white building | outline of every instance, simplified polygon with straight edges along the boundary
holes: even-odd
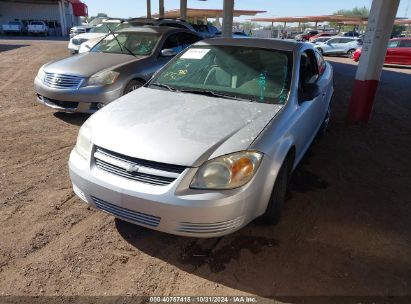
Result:
[[[33,20],[39,20],[46,21],[49,25],[49,35],[67,36],[71,27],[76,25],[80,25],[81,23],[80,17],[88,15],[87,5],[79,0],[0,0],[0,24],[4,24],[17,19],[25,22],[29,22]]]

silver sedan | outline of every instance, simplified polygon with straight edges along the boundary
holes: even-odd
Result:
[[[289,41],[239,38],[205,40],[194,45],[168,63],[147,85],[120,98],[89,118],[80,129],[77,143],[70,156],[69,166],[74,192],[89,205],[126,221],[161,231],[184,236],[213,237],[224,235],[239,229],[260,215],[269,223],[277,223],[284,204],[287,185],[291,174],[318,133],[324,133],[329,123],[331,99],[333,92],[333,69],[310,44]]]
[[[103,106],[123,95],[143,85],[159,69],[163,66],[175,55],[191,44],[203,38],[188,30],[165,27],[139,27],[124,29],[108,36],[96,45],[90,52],[49,63],[41,67],[35,79],[34,84],[38,102],[60,111],[71,112],[93,113]]]

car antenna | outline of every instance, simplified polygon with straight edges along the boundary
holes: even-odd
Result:
[[[123,48],[124,48],[133,56],[137,58],[137,56],[129,49],[125,46],[120,43],[120,42],[114,33],[107,24],[105,24],[108,29],[110,34],[113,35],[114,39],[116,39],[117,42],[120,47],[120,48],[122,52],[123,53],[124,53]]]

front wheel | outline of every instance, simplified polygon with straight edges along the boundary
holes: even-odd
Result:
[[[324,55],[324,53],[322,48],[318,48],[317,50],[319,51],[321,55]]]
[[[262,218],[265,223],[273,225],[278,223],[285,203],[287,191],[287,187],[289,182],[292,165],[291,157],[288,156],[284,161],[278,173],[272,192],[266,211]]]
[[[347,52],[347,56],[352,59],[355,51],[356,50],[352,49]]]
[[[126,86],[124,90],[124,95],[129,93],[143,86],[143,83],[141,81],[135,80],[131,80]]]

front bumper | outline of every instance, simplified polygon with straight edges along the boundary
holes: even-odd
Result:
[[[78,89],[61,89],[48,87],[40,80],[36,77],[34,85],[38,102],[45,105],[60,111],[69,112],[89,113],[93,113],[103,106],[123,95],[123,90],[122,86],[101,86],[81,87]]]
[[[250,182],[244,186],[236,189],[220,191],[193,190],[189,188],[189,184],[196,171],[196,168],[188,168],[171,184],[164,186],[156,186],[130,180],[101,170],[91,163],[80,157],[74,149],[70,155],[69,170],[74,192],[84,201],[91,206],[126,221],[142,226],[171,234],[194,237],[217,237],[231,233],[241,228],[265,211],[271,193],[272,185],[267,188],[266,184],[273,182],[270,176],[270,159],[265,157],[256,174]]]

